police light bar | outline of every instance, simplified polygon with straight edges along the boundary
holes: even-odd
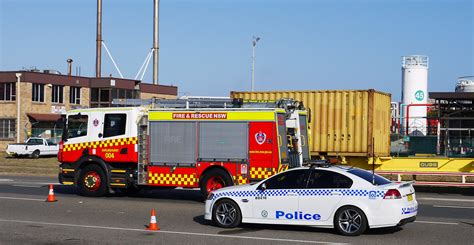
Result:
[[[317,168],[326,167],[326,168],[331,166],[331,163],[327,160],[311,160],[313,161],[306,162],[305,166],[306,165],[309,165],[311,169]]]

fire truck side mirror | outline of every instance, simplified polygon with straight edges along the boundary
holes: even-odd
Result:
[[[99,138],[102,138],[103,136],[102,132],[101,134],[100,132],[98,135]]]

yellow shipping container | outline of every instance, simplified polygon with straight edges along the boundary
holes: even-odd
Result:
[[[233,98],[241,98],[245,100],[277,100],[283,98],[290,98],[304,102],[305,107],[311,109],[310,118],[311,138],[310,149],[312,156],[319,156],[323,155],[334,156],[363,156],[372,157],[374,152],[376,157],[389,156],[390,152],[390,126],[391,122],[390,113],[390,108],[391,98],[390,94],[380,92],[373,90],[324,90],[316,91],[279,91],[257,92],[231,92],[230,96]],[[375,142],[375,147],[372,146],[372,141]]]

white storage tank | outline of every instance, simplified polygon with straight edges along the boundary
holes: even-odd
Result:
[[[474,76],[467,76],[463,77],[459,77],[456,85],[455,92],[474,92]]]
[[[427,131],[427,123],[426,119],[427,113],[427,106],[409,106],[407,105],[422,104],[426,104],[428,95],[428,57],[423,55],[411,55],[409,56],[402,56],[402,101],[405,109],[404,113],[405,117],[404,124],[405,130],[407,130],[409,135],[426,135]],[[407,123],[405,118],[409,115],[408,130],[406,127]]]

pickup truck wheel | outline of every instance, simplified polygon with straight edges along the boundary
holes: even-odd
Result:
[[[100,166],[93,164],[94,165],[89,165],[85,167],[85,168],[81,170],[77,185],[78,185],[79,189],[79,194],[84,196],[88,196],[97,197],[105,195],[106,191],[106,185],[107,185],[105,176],[104,172]]]
[[[39,158],[40,154],[40,151],[39,150],[35,150],[31,155],[31,159],[32,158],[36,159]]]

